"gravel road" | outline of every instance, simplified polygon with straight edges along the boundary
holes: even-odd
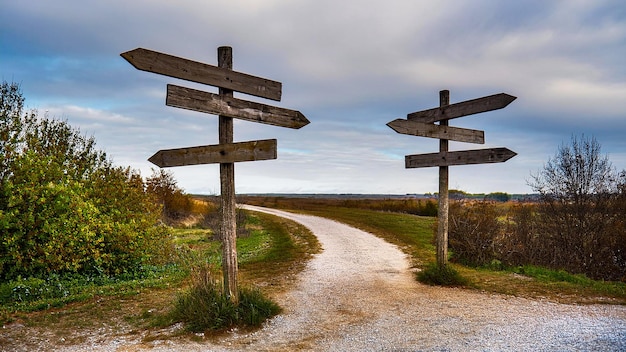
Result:
[[[261,211],[284,217],[303,224],[317,236],[324,250],[313,259],[303,273],[296,289],[285,294],[281,302],[286,312],[273,319],[261,330],[255,333],[229,336],[213,347],[219,350],[255,350],[287,351],[300,350],[333,351],[626,351],[626,307],[606,305],[565,305],[500,295],[485,294],[467,290],[432,287],[417,283],[409,267],[409,260],[398,248],[368,233],[328,219],[250,206],[245,207],[251,210]],[[190,347],[198,351],[212,348],[198,344]]]
[[[250,333],[232,333],[217,340],[193,342],[188,340],[174,340],[143,342],[119,335],[116,340],[85,346],[74,346],[71,350],[86,348],[93,351],[134,351],[148,349],[156,351],[293,351],[304,350],[327,351],[626,351],[626,306],[600,305],[567,305],[501,295],[486,294],[469,290],[433,287],[417,283],[409,267],[409,261],[399,249],[370,234],[334,221],[318,217],[288,213],[276,210],[249,206],[244,206],[251,210],[266,212],[297,221],[307,227],[317,236],[324,250],[311,260],[293,290],[278,298],[285,312],[268,322],[263,329]]]

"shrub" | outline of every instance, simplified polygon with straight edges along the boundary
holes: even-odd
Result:
[[[541,204],[518,204],[507,207],[506,213],[494,203],[476,203],[469,205],[453,204],[450,209],[450,247],[453,260],[469,265],[494,268],[514,267],[528,265],[542,266],[556,270],[563,270],[575,274],[583,274],[594,279],[621,281],[626,280],[626,230],[623,217],[618,215],[624,210],[624,196],[621,194],[612,201],[613,206],[603,216],[606,224],[591,231],[584,232],[584,236],[575,236],[567,230],[570,225],[557,221],[547,221],[553,217],[545,214],[546,208]],[[580,254],[583,249],[585,254]]]
[[[0,242],[0,280],[11,280],[20,277],[45,278],[51,274],[70,273],[116,275],[136,270],[140,265],[169,259],[169,230],[159,224],[159,209],[146,194],[141,176],[128,168],[114,167],[104,153],[95,148],[95,139],[83,136],[64,121],[38,117],[36,111],[23,113],[23,99],[17,85],[2,83],[0,105],[0,231],[2,235]]]
[[[456,270],[449,265],[439,266],[435,263],[431,263],[424,269],[417,274],[417,280],[428,285],[447,286],[464,286],[468,284],[468,280],[460,275]]]
[[[173,321],[186,323],[186,329],[193,332],[220,331],[236,326],[249,327],[258,327],[267,319],[279,313],[281,308],[272,301],[264,297],[258,289],[239,289],[239,304],[235,305],[224,293],[220,280],[215,277],[207,267],[195,272],[192,277],[192,286],[189,290],[178,297],[171,315]]]
[[[543,238],[540,234],[539,224],[537,220],[537,204],[517,204],[509,208],[503,235],[500,237],[496,247],[501,261],[508,266],[518,266],[530,263],[538,263],[540,258],[545,255],[548,250],[543,242]]]
[[[496,251],[496,239],[502,231],[502,226],[498,219],[500,213],[497,206],[491,202],[480,202],[469,204],[463,204],[459,202],[452,202],[450,206],[449,219],[449,244],[452,254],[452,260],[465,264],[475,266],[481,266],[490,264],[494,259],[498,259]]]

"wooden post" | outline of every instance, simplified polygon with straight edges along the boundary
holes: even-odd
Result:
[[[222,253],[222,264],[224,287],[224,293],[235,305],[239,302],[237,281],[238,271],[236,240],[236,206],[234,172],[234,163],[220,163],[221,199],[221,206],[222,218],[221,229]],[[225,144],[233,143],[233,118],[221,115],[219,117],[219,144]],[[218,66],[232,71],[233,64],[231,47],[218,47]],[[219,95],[225,97],[233,97],[233,91],[229,89],[219,88]]]
[[[438,267],[443,267],[447,265],[448,250],[448,221],[449,205],[448,182],[449,179],[448,166],[439,166],[439,186],[438,209],[438,221],[437,244],[437,263]],[[441,108],[449,105],[450,99],[449,90],[442,90],[440,93],[440,106]],[[440,154],[448,151],[448,139],[440,139]],[[439,124],[441,126],[448,126],[448,119],[442,119]]]

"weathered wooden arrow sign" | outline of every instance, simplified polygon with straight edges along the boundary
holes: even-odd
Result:
[[[298,129],[310,123],[310,122],[303,114],[298,111],[268,105],[234,98],[179,86],[168,84],[167,89],[166,105],[201,112],[221,115],[256,122],[283,127]]]
[[[397,119],[386,124],[395,131],[402,134],[441,139],[480,144],[484,144],[484,131],[460,128],[442,125],[437,125],[430,123],[424,123],[413,120]]]
[[[268,160],[277,158],[277,139],[270,139],[268,140],[263,140],[225,144],[212,145],[184,148],[164,150],[160,150],[147,160],[162,168],[169,167],[192,165],[218,163],[228,163],[250,161]]]
[[[472,164],[494,163],[505,162],[518,154],[504,147],[498,148],[449,152],[432,153],[413,155],[407,155],[405,158],[405,168],[418,168],[440,166],[465,165]]]
[[[503,93],[493,95],[466,101],[448,105],[443,107],[435,108],[416,112],[408,114],[407,117],[410,120],[414,120],[425,123],[432,123],[438,121],[452,119],[460,117],[504,108],[517,98],[516,97]]]
[[[277,101],[281,101],[282,85],[280,82],[258,77],[235,71],[158,52],[141,48],[122,53],[121,56],[137,69],[199,83],[206,84]]]

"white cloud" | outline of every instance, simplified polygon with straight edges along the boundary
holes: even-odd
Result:
[[[116,125],[121,124],[128,124],[136,121],[133,118],[116,113],[113,113],[88,107],[84,107],[72,105],[67,105],[65,106],[46,106],[42,107],[46,113],[53,117],[62,118],[66,117],[70,118],[78,124],[81,125],[93,123],[97,126],[102,126],[106,124],[112,124]]]

